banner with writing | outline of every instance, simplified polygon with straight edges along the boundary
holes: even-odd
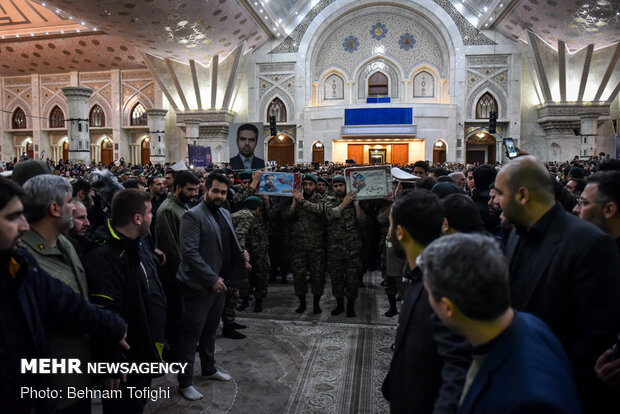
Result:
[[[211,148],[209,147],[188,144],[188,156],[189,164],[195,168],[207,168],[212,166]]]
[[[344,173],[347,185],[347,192],[358,190],[357,197],[358,200],[383,198],[387,196],[389,191],[388,181],[391,169],[389,165],[383,166],[359,167],[345,168]]]

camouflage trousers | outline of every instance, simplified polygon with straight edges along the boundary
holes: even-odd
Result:
[[[307,273],[310,273],[311,289],[312,294],[321,296],[324,292],[325,276],[323,263],[324,259],[324,249],[320,247],[316,249],[296,249],[291,252],[291,264],[294,281],[294,288],[296,296],[305,296],[308,291]]]
[[[244,279],[239,291],[240,297],[243,298],[248,298],[253,294],[256,299],[262,299],[266,297],[268,293],[268,284],[271,268],[271,266],[268,255],[264,255],[264,256],[253,261],[252,266],[252,270],[248,278]]]
[[[350,245],[347,249],[329,249],[327,273],[330,273],[332,293],[335,298],[344,298],[345,296],[349,299],[356,299],[358,295],[358,290],[360,275],[362,271],[361,253],[361,245],[357,249]]]
[[[238,301],[239,295],[239,289],[235,288],[227,287],[225,294],[225,302],[223,311],[222,316],[222,321],[225,325],[235,322],[236,310],[236,306]]]

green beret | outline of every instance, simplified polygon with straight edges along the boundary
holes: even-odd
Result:
[[[243,201],[242,206],[249,209],[250,210],[254,210],[259,207],[263,206],[263,202],[259,197],[255,196],[250,196]]]
[[[326,179],[322,177],[318,177],[318,181],[322,182],[326,185],[329,185],[328,181]]]
[[[240,173],[239,174],[239,178],[240,180],[251,179],[252,177],[252,171],[250,170],[245,170]]]
[[[346,180],[344,176],[340,175],[339,175],[332,177],[332,183],[341,183],[346,184]]]
[[[314,182],[316,184],[318,180],[317,181],[317,177],[313,174],[307,173],[309,174],[305,174],[303,178],[304,182],[306,180]]]

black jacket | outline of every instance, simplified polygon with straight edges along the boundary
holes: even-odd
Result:
[[[408,275],[412,283],[407,283],[394,346],[394,352],[389,371],[382,385],[383,396],[389,401],[392,413],[441,414],[456,413],[466,374],[471,361],[469,354],[471,348],[463,337],[453,333],[443,324],[432,310],[422,281],[421,272],[417,268]]]
[[[19,249],[12,257],[18,265],[15,277],[19,284],[17,289],[18,303],[27,325],[24,329],[32,345],[36,358],[50,358],[46,332],[50,331],[63,332],[87,333],[103,347],[114,348],[123,336],[125,331],[125,323],[119,316],[111,312],[103,311],[89,303],[63,283],[52,277],[40,268],[32,256],[23,249]],[[0,382],[0,412],[16,412],[15,407],[20,395],[19,389],[12,389],[22,381],[22,374],[14,372],[8,357],[0,357],[0,378],[7,379]],[[36,374],[36,378],[41,384],[41,390],[51,386],[50,375]],[[52,412],[53,401],[41,401],[41,406],[37,407],[35,412]],[[13,277],[11,273],[3,262],[0,269],[0,277]],[[87,361],[82,361],[83,370]],[[6,297],[0,300],[7,301]]]
[[[239,154],[234,157],[230,158],[230,168],[234,170],[244,170],[246,169],[241,158]],[[263,169],[265,166],[265,161],[255,155],[254,155],[251,167],[251,169]]]
[[[86,254],[84,261],[89,287],[91,302],[117,313],[125,319],[127,324],[127,341],[131,348],[127,352],[118,346],[114,353],[99,351],[99,358],[114,361],[143,362],[160,362],[163,344],[157,345],[153,332],[158,328],[151,326],[151,307],[146,270],[152,271],[155,266],[155,281],[161,290],[161,284],[156,274],[156,266],[147,246],[139,239],[133,240],[115,232],[109,221],[95,232],[98,245]],[[154,323],[165,325],[165,319]]]

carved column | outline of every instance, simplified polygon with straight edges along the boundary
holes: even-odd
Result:
[[[150,148],[150,160],[153,165],[164,165],[166,158],[165,127],[165,117],[168,111],[165,109],[151,109],[147,111],[149,131],[150,140],[149,144]]]
[[[88,111],[88,98],[92,95],[93,89],[82,87],[64,87],[62,90],[67,100],[69,119],[67,123],[69,142],[69,159],[71,163],[89,164],[90,152],[90,145]]]

